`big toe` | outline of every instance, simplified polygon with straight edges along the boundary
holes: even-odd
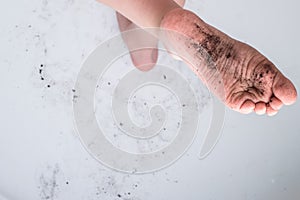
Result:
[[[295,87],[292,82],[288,79],[280,72],[279,71],[275,78],[273,86],[273,92],[276,97],[284,104],[286,105],[290,105],[294,103],[296,101],[297,97],[297,92]]]

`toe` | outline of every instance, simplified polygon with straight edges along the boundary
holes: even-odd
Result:
[[[255,114],[262,115],[266,113],[266,104],[263,102],[260,102],[256,103],[254,111],[257,113]]]
[[[272,116],[276,115],[278,111],[273,109],[271,106],[267,105],[266,110],[266,112],[268,116]]]
[[[273,86],[273,92],[276,97],[284,104],[286,105],[290,105],[294,103],[296,100],[297,96],[297,92],[294,86],[290,80],[285,77],[282,73],[278,72],[278,73],[275,78]]]
[[[278,98],[274,97],[272,97],[269,102],[269,105],[275,110],[279,110],[283,105],[283,104]]]
[[[246,100],[241,106],[239,111],[244,114],[248,114],[252,112],[255,107],[255,104],[250,100]]]

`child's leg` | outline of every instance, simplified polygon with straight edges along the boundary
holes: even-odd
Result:
[[[139,69],[143,71],[147,71],[151,69],[155,66],[158,57],[157,42],[158,44],[157,39],[148,33],[144,32],[135,32],[135,34],[129,34],[124,38],[123,38],[125,43],[126,43],[129,50],[130,50],[130,54],[133,64]],[[118,24],[119,24],[119,28],[121,32],[127,31],[133,29],[139,28],[137,25],[121,14],[117,12],[116,12]],[[185,3],[185,0],[175,0],[176,3],[181,7],[183,7]],[[136,49],[143,46],[147,46],[148,48],[143,49],[134,51],[132,51],[132,49]]]
[[[115,10],[127,18],[132,21],[137,25],[141,27],[159,27],[160,25],[161,20],[166,13],[176,8],[180,8],[180,4],[179,6],[175,1],[171,0],[98,0],[98,1],[107,5]]]

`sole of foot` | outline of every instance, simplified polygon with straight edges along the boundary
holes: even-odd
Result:
[[[212,92],[217,96],[230,108],[241,113],[247,114],[253,111],[260,115],[266,114],[270,116],[275,115],[283,105],[291,105],[296,101],[297,93],[295,88],[291,81],[287,78],[277,69],[273,63],[251,46],[233,39],[227,35],[206,23],[193,13],[184,9],[176,9],[167,13],[163,18],[160,26],[162,30],[167,30],[164,38],[167,38],[167,45],[180,56],[205,83]]]

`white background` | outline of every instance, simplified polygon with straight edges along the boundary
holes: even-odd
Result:
[[[237,199],[280,199],[295,200],[300,198],[300,105],[299,100],[295,105],[283,108],[277,116],[270,118],[265,116],[243,115],[227,110],[227,114],[222,137],[213,152],[205,160],[199,160],[192,155],[187,154],[172,166],[159,172],[145,175],[129,175],[116,172],[101,165],[90,156],[81,144],[74,127],[72,112],[72,90],[83,59],[100,43],[118,33],[114,11],[92,0],[31,0],[7,1],[1,0],[0,7],[0,158],[0,198],[14,199],[103,199],[107,200],[122,199],[138,200],[167,199]],[[266,0],[239,1],[235,0],[218,1],[214,0],[188,0],[186,7],[194,11],[206,21],[232,36],[252,45],[261,51],[281,69],[295,84],[299,90],[300,81],[299,55],[300,51],[299,2],[295,0],[278,1]],[[42,80],[38,70],[43,63]]]

